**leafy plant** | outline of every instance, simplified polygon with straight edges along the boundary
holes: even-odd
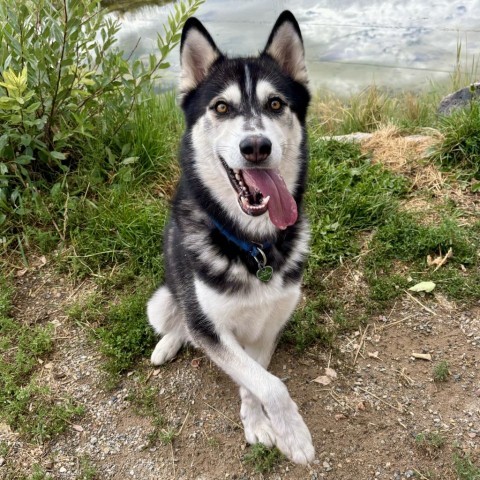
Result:
[[[168,54],[179,42],[181,29],[187,18],[196,10],[203,0],[188,0],[176,4],[168,19],[163,36],[158,36],[158,56],[151,54],[147,62],[135,60],[115,48],[119,23],[104,15],[99,0],[43,0],[39,2],[7,0],[0,0],[0,150],[0,208],[3,213],[0,221],[5,221],[7,212],[25,215],[29,210],[29,201],[38,197],[38,188],[75,168],[81,160],[85,144],[97,138],[112,139],[129,118],[141,95],[169,64],[165,60]],[[103,155],[108,164],[108,148],[104,148]],[[130,155],[127,149],[122,152],[125,159]]]
[[[445,382],[447,381],[450,374],[448,362],[444,360],[443,360],[436,364],[433,370],[433,378],[435,382]]]

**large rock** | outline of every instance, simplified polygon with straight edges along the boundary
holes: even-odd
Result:
[[[467,87],[461,89],[444,97],[440,103],[438,109],[438,113],[442,115],[450,115],[455,111],[459,109],[464,108],[469,105],[473,98],[475,100],[480,100],[480,83],[474,83]]]

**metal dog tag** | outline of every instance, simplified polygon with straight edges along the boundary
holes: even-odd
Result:
[[[257,278],[261,281],[266,283],[270,281],[273,275],[273,269],[271,266],[265,265],[267,266],[260,266],[256,273]]]

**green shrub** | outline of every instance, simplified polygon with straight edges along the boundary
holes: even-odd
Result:
[[[81,159],[84,146],[94,139],[113,139],[128,119],[140,96],[169,64],[165,60],[166,56],[180,40],[180,33],[184,22],[201,4],[203,0],[189,0],[175,4],[162,36],[158,35],[159,56],[150,55],[148,62],[132,61],[114,46],[119,23],[103,15],[99,0],[50,0],[32,1],[0,0],[0,213],[0,223],[5,221],[7,213],[13,212],[23,215],[29,212],[29,200],[36,197],[40,186],[53,183],[58,176],[75,169]],[[108,164],[111,158],[106,147],[102,153]],[[128,148],[121,151],[125,162],[129,157]]]

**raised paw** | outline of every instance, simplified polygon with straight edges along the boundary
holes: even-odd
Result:
[[[161,365],[173,359],[177,354],[183,344],[183,339],[177,335],[173,333],[168,333],[158,342],[151,356],[151,363],[154,365]]]

